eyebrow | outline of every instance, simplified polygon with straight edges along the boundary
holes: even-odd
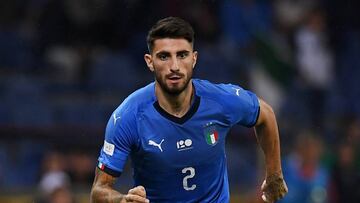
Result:
[[[170,54],[170,52],[165,51],[161,51],[157,53],[156,52],[156,56],[164,55],[169,56]]]
[[[179,51],[176,53],[177,55],[182,54],[187,54],[191,52],[187,50],[182,50],[180,51]]]
[[[157,53],[156,52],[156,56],[163,55],[168,55],[166,56],[170,55],[170,52],[166,51],[161,51]],[[190,51],[186,50],[179,50],[181,51],[177,51],[176,54],[178,55],[179,54],[183,54],[190,53]]]

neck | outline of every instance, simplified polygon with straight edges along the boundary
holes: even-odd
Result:
[[[191,103],[193,95],[193,88],[192,81],[190,81],[189,84],[184,91],[177,95],[170,94],[162,90],[161,86],[156,82],[155,91],[160,107],[170,114],[177,117],[181,117],[185,115],[191,107]]]

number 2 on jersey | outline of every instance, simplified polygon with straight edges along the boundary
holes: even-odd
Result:
[[[193,190],[196,188],[196,184],[191,185],[191,187],[188,186],[188,179],[193,178],[195,175],[195,169],[192,167],[185,167],[187,168],[183,168],[182,171],[183,174],[188,174],[186,173],[190,172],[190,174],[185,176],[183,179],[183,188],[188,191]]]

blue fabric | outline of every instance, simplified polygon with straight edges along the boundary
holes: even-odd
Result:
[[[198,107],[193,115],[182,124],[172,121],[158,111],[154,104],[157,100],[155,94],[155,84],[152,83],[130,95],[113,113],[107,125],[104,146],[100,153],[99,162],[107,168],[116,172],[121,172],[129,155],[134,169],[135,185],[143,185],[146,189],[148,198],[153,202],[229,202],[229,193],[228,178],[226,166],[225,143],[226,136],[231,127],[236,124],[247,126],[253,126],[256,122],[259,112],[259,104],[256,95],[235,85],[227,84],[214,84],[207,81],[194,79],[193,81],[196,97],[200,98]]]

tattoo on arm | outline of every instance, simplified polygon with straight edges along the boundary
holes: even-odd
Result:
[[[116,178],[96,168],[94,181],[91,192],[90,202],[95,203],[120,203],[123,199],[123,195],[117,191],[113,188],[114,184],[115,184]]]

